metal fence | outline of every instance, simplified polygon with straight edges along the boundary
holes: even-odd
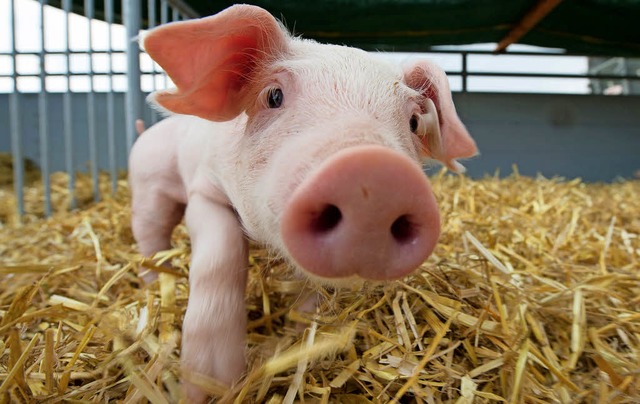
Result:
[[[172,21],[196,17],[196,13],[179,0],[148,0],[145,4],[137,0],[104,0],[99,10],[93,0],[85,0],[82,9],[75,8],[71,0],[53,2],[60,10],[57,16],[48,19],[52,9],[46,1],[6,0],[7,5],[9,49],[0,52],[2,63],[11,67],[0,70],[1,83],[11,87],[8,99],[8,132],[10,136],[14,189],[18,214],[24,215],[24,114],[37,119],[39,151],[38,160],[44,191],[44,212],[48,217],[52,212],[50,170],[51,145],[50,118],[51,101],[62,102],[61,115],[64,149],[65,170],[69,177],[68,187],[71,198],[71,208],[75,208],[75,160],[73,122],[84,119],[86,123],[90,166],[94,200],[100,200],[98,154],[107,154],[112,191],[117,188],[118,153],[127,155],[136,135],[135,120],[150,114],[152,123],[158,119],[157,115],[146,110],[141,80],[147,80],[151,91],[162,85],[166,86],[166,78],[158,67],[145,57],[136,40],[142,28],[150,28]],[[18,42],[18,33],[28,32],[18,27],[18,15],[29,17],[29,30],[37,33],[39,50],[21,49]],[[99,151],[97,132],[97,113],[104,116],[103,122],[106,126],[107,148]],[[73,108],[72,97],[81,92],[86,98],[85,117],[78,116],[78,108]],[[115,124],[123,118],[125,123],[125,146],[122,151],[116,148],[117,139],[123,133],[116,133]],[[22,110],[21,105],[34,89],[37,94],[37,111]],[[125,95],[124,109],[116,111],[117,86]],[[106,94],[104,110],[96,111],[96,97],[100,91]],[[100,41],[96,41],[95,17],[99,14],[103,23]],[[49,45],[51,34],[63,39],[62,49]],[[85,35],[87,46],[73,47],[73,37]],[[71,20],[79,14],[86,17],[87,25],[81,28]],[[37,59],[37,67],[24,73],[19,65],[27,65]],[[125,33],[114,41],[114,32],[117,28]],[[61,98],[53,93],[62,91]],[[142,15],[143,4],[147,15]],[[115,12],[118,7],[122,14]]]
[[[24,215],[25,151],[24,143],[37,144],[38,152],[33,157],[40,169],[44,194],[44,215],[52,214],[51,184],[50,177],[53,169],[67,172],[71,208],[75,208],[76,173],[81,162],[78,156],[80,145],[86,142],[88,169],[91,176],[94,201],[100,199],[99,172],[103,170],[109,173],[112,192],[117,188],[118,170],[126,166],[126,158],[136,136],[135,120],[143,117],[151,125],[160,118],[144,104],[144,94],[170,84],[160,69],[140,49],[136,39],[142,30],[172,21],[196,17],[196,13],[180,0],[99,0],[85,0],[82,7],[71,0],[40,0],[0,0],[0,22],[6,17],[5,34],[0,30],[0,92],[8,93],[6,112],[0,96],[0,151],[3,151],[3,137],[8,134],[13,166],[13,186],[19,215]],[[470,92],[509,92],[588,93],[605,92],[606,83],[640,83],[640,71],[617,71],[613,74],[581,55],[568,56],[560,52],[522,50],[494,56],[490,51],[441,48],[428,54],[448,72],[453,91]],[[20,35],[33,35],[37,46],[20,46]],[[381,57],[404,59],[407,54],[385,54]],[[26,12],[28,21],[19,24]],[[78,15],[86,17],[81,23],[77,21]],[[79,39],[85,40],[81,46],[74,43]],[[3,48],[2,37],[9,38]],[[562,67],[566,61],[573,67]]]

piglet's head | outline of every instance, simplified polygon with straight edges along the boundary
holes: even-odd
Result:
[[[176,84],[177,89],[158,91],[151,96],[154,103],[174,113],[192,115],[211,121],[224,121],[238,118],[237,140],[230,153],[229,171],[224,173],[224,188],[248,235],[265,244],[310,274],[330,281],[354,277],[373,280],[396,279],[409,274],[433,252],[440,232],[440,216],[430,184],[421,167],[421,157],[439,160],[455,171],[463,168],[455,160],[476,155],[476,146],[457,116],[444,72],[430,62],[419,62],[402,70],[359,49],[323,44],[290,36],[268,12],[253,6],[233,6],[214,16],[171,24],[152,30],[144,40],[144,47]]]
[[[175,89],[158,91],[152,94],[150,101],[167,110],[176,113],[196,116],[213,121],[226,121],[234,118],[244,110],[245,99],[248,95],[246,90],[259,66],[264,65],[286,51],[287,37],[280,25],[270,14],[261,8],[245,5],[236,5],[208,18],[177,22],[154,29],[143,39],[143,45],[148,54],[161,66],[176,85]]]

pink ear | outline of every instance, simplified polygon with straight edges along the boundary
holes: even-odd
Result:
[[[442,147],[438,150],[428,152],[429,156],[439,160],[454,171],[460,171],[461,165],[454,159],[473,157],[478,153],[476,144],[457,115],[445,73],[436,65],[428,61],[423,60],[405,68],[404,73],[405,82],[410,87],[415,89],[434,102],[439,117]],[[427,143],[428,139],[424,139],[425,150],[429,150]]]
[[[228,8],[213,16],[200,19],[171,23],[152,30],[144,39],[144,47],[147,52],[166,72],[176,85],[176,89],[158,91],[151,96],[159,105],[175,113],[194,115],[208,120],[221,121],[232,119],[244,110],[243,99],[247,83],[251,81],[256,66],[284,51],[287,41],[287,35],[273,17],[266,11],[258,7],[246,5],[237,5]]]

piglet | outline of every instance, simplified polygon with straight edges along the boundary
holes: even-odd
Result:
[[[394,280],[410,274],[431,254],[440,234],[440,217],[430,184],[421,167],[425,159],[438,160],[455,171],[463,167],[455,160],[476,155],[476,146],[456,114],[445,74],[431,62],[421,61],[403,69],[358,49],[324,44],[292,37],[268,12],[252,5],[235,5],[211,17],[168,24],[153,30],[144,38],[143,47],[174,81],[176,89],[153,92],[149,101],[172,115],[145,131],[136,141],[130,156],[130,181],[132,192],[132,229],[142,254],[149,255],[170,247],[171,232],[184,216],[191,240],[192,254],[189,277],[190,295],[183,325],[182,360],[184,368],[232,384],[240,378],[245,368],[246,313],[244,300],[249,239],[264,244],[312,279],[331,284],[359,280]],[[203,401],[207,396],[195,385],[185,382],[187,396],[193,401]]]

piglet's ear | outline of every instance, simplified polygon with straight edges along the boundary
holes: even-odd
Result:
[[[200,19],[176,22],[159,27],[147,34],[143,41],[143,45],[148,54],[161,66],[176,85],[175,89],[158,91],[151,95],[151,100],[166,109],[175,113],[193,115],[213,121],[223,121],[232,119],[244,110],[243,99],[246,92],[246,86],[253,78],[257,67],[283,52],[287,44],[288,36],[275,19],[266,11],[258,7],[246,5],[237,5],[228,8],[213,16]]]
[[[404,71],[404,80],[408,86],[420,92],[427,99],[425,107],[425,117],[435,118],[439,124],[439,130],[427,130],[427,135],[422,139],[424,155],[437,159],[452,170],[457,172],[464,171],[464,167],[455,159],[474,157],[478,152],[476,144],[457,115],[445,73],[436,65],[428,61],[423,60],[406,67]],[[441,139],[434,139],[429,136],[441,136]]]

